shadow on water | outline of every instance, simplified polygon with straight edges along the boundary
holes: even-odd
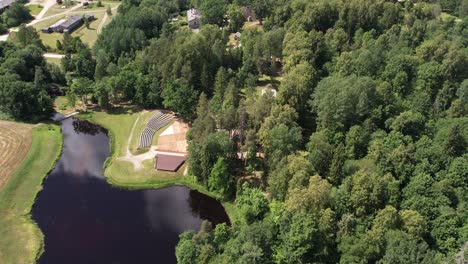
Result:
[[[72,264],[117,263],[122,264],[175,263],[175,249],[179,234],[188,229],[198,230],[203,219],[211,220],[214,224],[229,221],[224,209],[219,202],[196,191],[180,186],[158,189],[132,191],[111,187],[105,180],[102,174],[103,163],[109,155],[109,141],[104,129],[91,123],[73,118],[62,121],[62,132],[64,136],[64,146],[62,154],[55,168],[44,182],[43,190],[39,194],[32,211],[32,217],[38,224],[45,236],[45,251],[38,263],[47,264],[63,263]]]
[[[107,134],[107,130],[100,126],[92,123],[86,120],[74,119],[72,123],[75,132],[78,134],[82,133],[90,135],[95,135],[101,133]]]

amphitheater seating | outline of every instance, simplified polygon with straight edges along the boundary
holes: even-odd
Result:
[[[173,117],[171,114],[165,114],[159,111],[158,110],[148,122],[147,125],[142,132],[140,136],[140,148],[148,148],[151,146],[153,139],[154,134],[160,129],[167,125],[168,123],[172,121]]]

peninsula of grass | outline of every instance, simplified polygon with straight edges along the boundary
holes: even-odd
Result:
[[[43,181],[54,166],[61,153],[63,140],[59,125],[43,124],[32,129],[32,142],[28,153],[13,175],[0,191],[0,263],[34,263],[43,251],[43,235],[38,227],[31,219],[30,212],[35,200],[37,193],[41,190]]]
[[[134,112],[130,109],[121,109],[116,112],[100,112],[96,111],[84,113],[79,115],[80,118],[85,119],[100,125],[108,130],[108,134],[111,140],[111,153],[105,164],[104,174],[109,182],[118,186],[132,188],[155,188],[167,186],[167,181],[171,182],[183,178],[183,172],[187,166],[182,166],[178,171],[172,172],[156,171],[154,168],[154,159],[143,160],[141,169],[135,169],[133,163],[120,159],[127,154],[127,147],[130,137],[130,153],[141,154],[137,149],[140,133],[147,121],[155,112]],[[157,137],[165,128],[159,130],[155,135]],[[131,132],[134,125],[135,125],[133,136]]]
[[[183,175],[187,165],[183,165],[177,172],[168,172],[156,171],[154,168],[154,160],[150,159],[143,162],[143,166],[140,170],[135,170],[131,162],[118,159],[126,154],[128,141],[132,128],[139,116],[145,120],[146,116],[153,116],[144,112],[135,112],[130,108],[126,109],[120,108],[121,109],[108,112],[96,111],[92,111],[81,113],[78,117],[100,125],[108,130],[108,135],[111,139],[110,152],[110,156],[106,161],[104,167],[104,174],[108,182],[114,186],[129,189],[140,189],[163,188],[178,185],[182,185],[200,192],[221,201],[232,224],[243,222],[241,215],[238,211],[233,202],[227,201],[223,201],[219,195],[210,191],[205,187],[196,181],[195,177],[191,175]],[[135,129],[134,134],[132,138],[139,136]],[[165,129],[158,130],[158,134]],[[131,138],[130,142],[134,141]]]

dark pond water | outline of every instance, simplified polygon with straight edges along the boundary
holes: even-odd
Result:
[[[64,146],[62,155],[55,168],[44,182],[44,188],[39,194],[31,214],[45,236],[45,251],[38,262],[42,264],[117,264],[176,263],[175,250],[179,234],[188,229],[198,230],[203,219],[207,219],[215,224],[229,221],[223,207],[215,200],[200,193],[181,186],[177,186],[161,189],[132,191],[111,187],[102,176],[103,163],[109,154],[109,140],[104,129],[85,121],[70,118],[62,122],[62,129],[64,137]]]

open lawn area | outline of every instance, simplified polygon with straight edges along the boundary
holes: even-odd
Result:
[[[78,116],[101,125],[107,129],[111,138],[111,156],[106,162],[104,174],[110,182],[127,187],[144,186],[153,187],[153,184],[166,183],[164,182],[182,177],[186,166],[182,166],[177,172],[172,172],[156,171],[154,168],[155,159],[150,159],[143,161],[142,168],[136,170],[131,162],[118,159],[124,157],[127,153],[127,147],[133,126],[135,125],[135,130],[130,141],[130,148],[137,154],[143,153],[138,151],[139,137],[141,131],[154,112],[143,111],[135,113],[130,110],[119,110],[119,113],[95,112],[87,112]],[[158,130],[158,135],[165,129]]]
[[[59,126],[43,124],[36,127],[32,128],[32,143],[26,156],[7,183],[0,190],[0,263],[34,263],[37,258],[40,254],[43,248],[43,236],[39,229],[32,221],[30,217],[30,212],[36,196],[41,189],[41,185],[44,178],[50,171],[53,167],[61,152],[62,144],[62,136]]]
[[[67,100],[66,96],[59,96],[55,98],[54,103],[54,109],[55,111],[64,115],[68,115],[77,111],[84,109],[84,107],[81,101],[77,101],[75,105],[75,107],[71,107],[68,103],[68,98]]]
[[[44,13],[44,18],[47,17],[61,13],[71,10],[76,4],[73,2],[71,2],[72,5],[67,6],[64,8],[62,8],[62,5],[56,4],[49,8],[45,14]]]
[[[98,28],[101,23],[106,15],[107,6],[112,6],[114,14],[116,12],[115,8],[120,4],[118,3],[111,3],[103,5],[105,7],[98,7],[90,9],[76,9],[76,11],[68,12],[70,13],[60,15],[56,15],[50,18],[51,19],[46,19],[38,23],[33,26],[39,33],[41,39],[46,46],[48,50],[53,52],[57,52],[56,44],[58,40],[63,41],[63,34],[59,33],[46,33],[40,32],[41,28],[49,26],[62,19],[69,17],[73,15],[79,15],[90,14],[94,15],[96,19],[91,21],[89,29],[84,25],[83,25],[71,34],[74,37],[79,36],[83,42],[89,45],[90,47],[94,45],[98,35]],[[112,20],[113,16],[107,16],[106,20],[104,21],[103,26],[107,25]],[[52,8],[47,12],[51,12]],[[60,12],[56,13],[59,14]]]
[[[282,77],[273,77],[265,75],[263,75],[259,77],[257,81],[257,85],[256,90],[258,95],[261,95],[263,89],[273,89],[277,91],[279,90],[279,87],[281,83]]]
[[[105,14],[105,10],[99,13],[93,13],[97,19],[90,23],[90,28],[87,28],[83,25],[71,34],[74,37],[79,36],[83,42],[88,44],[90,46],[94,45],[94,44],[97,39],[98,34],[97,33],[97,28],[101,20]],[[57,40],[63,41],[63,34],[59,33],[47,33],[39,32],[40,37],[46,47],[51,51],[57,52]],[[51,25],[56,22],[70,16],[62,15],[64,16],[59,16],[39,23],[33,26],[39,31],[43,27]]]
[[[244,29],[242,30],[245,30],[251,28],[255,28],[255,27],[262,31],[263,31],[263,24],[262,26],[258,20],[250,22],[245,22],[242,28]]]
[[[44,59],[49,63],[57,65],[59,65],[60,67],[61,63],[61,58],[52,58],[48,57]]]
[[[240,43],[235,37],[235,33],[231,33],[229,36],[229,40],[227,44],[227,47],[235,47],[239,45]]]
[[[30,14],[34,16],[38,15],[43,8],[44,7],[40,5],[36,5],[34,4],[32,5],[28,5],[27,7],[30,12]]]

